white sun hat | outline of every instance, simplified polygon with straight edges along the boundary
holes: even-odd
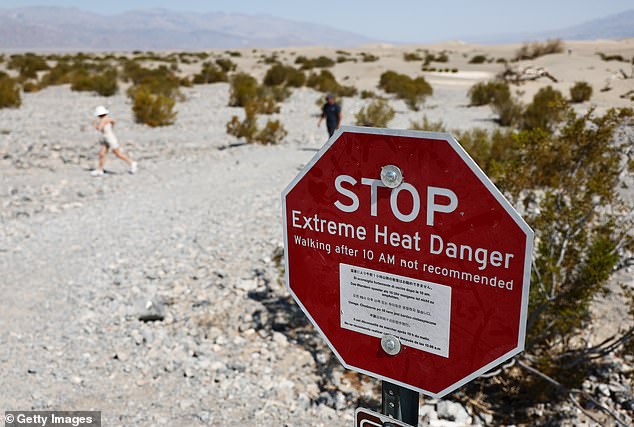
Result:
[[[107,108],[101,105],[99,106],[97,106],[94,113],[95,116],[99,116],[109,114],[109,112]]]

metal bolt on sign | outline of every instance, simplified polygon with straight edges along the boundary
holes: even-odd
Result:
[[[381,347],[388,355],[393,356],[397,354],[401,351],[401,345],[399,339],[392,335],[386,335],[381,338]]]
[[[399,186],[403,181],[403,175],[401,170],[397,166],[391,165],[387,165],[382,167],[380,175],[382,183],[389,188],[395,188]]]

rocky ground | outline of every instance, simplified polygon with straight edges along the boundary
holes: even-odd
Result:
[[[225,134],[225,122],[243,110],[227,108],[228,85],[216,84],[185,89],[186,101],[180,103],[176,125],[154,130],[134,123],[124,94],[106,99],[57,87],[26,95],[21,109],[0,111],[0,287],[3,298],[0,319],[1,412],[10,409],[78,409],[103,411],[104,426],[204,425],[350,426],[356,405],[378,406],[378,382],[343,370],[289,298],[280,278],[282,242],[280,192],[325,141],[325,129],[318,129],[315,102],[322,94],[300,88],[283,105],[279,116],[289,133],[282,146],[245,145]],[[438,86],[425,111],[430,120],[442,119],[450,128],[493,127],[489,107],[466,108],[465,86]],[[140,163],[137,175],[126,174],[126,165],[110,156],[105,177],[91,178],[98,148],[90,123],[92,111],[97,104],[107,104],[117,121],[116,132],[126,151]],[[473,413],[458,402],[424,399],[421,418],[435,426],[454,426],[495,422],[490,415]],[[617,366],[588,386],[591,392],[610,400],[620,392],[625,403],[632,397],[623,379],[631,370],[626,361],[616,360]],[[407,128],[410,120],[420,120],[422,113],[409,112],[402,102],[393,102],[398,114],[391,126]],[[353,123],[353,114],[366,100],[344,99],[344,122]]]

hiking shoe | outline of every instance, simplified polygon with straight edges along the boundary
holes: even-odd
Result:
[[[104,171],[101,169],[96,169],[92,171],[91,172],[91,176],[95,177],[102,176],[104,175]]]
[[[136,173],[138,169],[138,164],[135,160],[134,162],[132,162],[130,166],[129,173],[132,174]]]

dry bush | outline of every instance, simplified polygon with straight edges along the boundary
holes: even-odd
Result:
[[[150,89],[141,85],[134,92],[132,98],[133,104],[132,108],[136,122],[145,124],[152,127],[157,127],[170,125],[174,123],[176,116],[176,112],[174,111],[175,101],[173,98],[162,94],[152,93]]]
[[[225,70],[220,67],[215,65],[210,62],[204,62],[201,69],[200,73],[193,75],[193,84],[207,84],[219,82],[228,82],[228,76]]]
[[[522,120],[524,111],[523,105],[518,101],[509,96],[508,98],[496,100],[491,105],[492,110],[496,113],[498,117],[497,121],[500,126],[516,126],[520,124]]]
[[[380,127],[388,127],[388,123],[395,117],[395,110],[384,100],[378,99],[373,101],[368,105],[360,110],[355,116],[357,126]]]
[[[487,61],[487,57],[486,55],[478,54],[480,55],[476,55],[471,58],[468,63],[471,64],[481,64],[486,62]]]
[[[424,65],[428,65],[432,62],[434,62],[445,63],[449,61],[449,58],[447,52],[443,51],[437,54],[426,51],[425,57],[424,60]]]
[[[362,58],[362,62],[375,62],[379,60],[380,59],[379,57],[375,55],[370,53],[362,52],[360,54]]]
[[[236,107],[244,107],[248,102],[253,100],[257,97],[258,89],[258,83],[256,79],[250,75],[245,73],[236,73],[231,79],[231,83],[229,101],[229,106]]]
[[[76,67],[67,60],[59,60],[54,67],[50,68],[48,72],[43,75],[40,81],[40,87],[43,88],[49,86],[56,85],[67,84],[71,82],[73,73]]]
[[[240,57],[243,55],[238,51],[225,51],[225,53],[232,57]]]
[[[276,144],[280,142],[286,137],[287,133],[280,121],[276,120],[268,120],[264,128],[257,133],[255,137],[255,141],[261,144],[269,145]]]
[[[599,55],[602,60],[605,61],[610,61],[629,62],[622,55],[618,54],[606,54],[602,52],[598,52],[597,55]]]
[[[470,106],[479,106],[491,104],[498,104],[510,98],[511,94],[509,86],[507,83],[500,81],[490,81],[486,82],[480,82],[475,84],[470,88],[468,93],[470,100]]]
[[[570,89],[570,96],[571,102],[576,103],[581,103],[587,101],[591,98],[593,90],[591,85],[583,81],[579,81],[574,84]]]
[[[220,59],[216,59],[215,63],[226,73],[228,73],[236,70],[237,66],[238,65],[229,59],[223,58],[218,58]]]
[[[0,108],[18,108],[21,104],[21,97],[20,88],[16,80],[8,76],[6,73],[0,72]]]
[[[529,60],[537,58],[544,55],[560,53],[564,51],[564,43],[559,39],[551,39],[542,43],[536,42],[524,44],[516,53],[514,60]]]
[[[410,109],[414,110],[418,110],[419,106],[427,96],[432,95],[433,89],[423,76],[413,79],[406,75],[391,71],[385,71],[380,78],[379,85],[385,92],[394,94],[400,99],[404,100]]]
[[[409,129],[416,130],[435,132],[447,132],[446,128],[442,120],[436,122],[432,122],[428,119],[426,115],[423,115],[422,120],[419,122],[414,121],[410,121],[410,125]]]
[[[535,95],[531,103],[527,106],[522,118],[521,128],[529,130],[538,128],[546,131],[552,131],[554,125],[563,119],[563,115],[567,108],[566,102],[561,92],[549,86],[540,89]]]
[[[404,61],[409,62],[415,61],[419,61],[423,59],[418,53],[414,52],[405,52],[404,54],[403,52],[403,57]]]
[[[94,92],[102,96],[112,96],[118,91],[117,75],[117,71],[113,69],[106,70],[100,73],[93,73],[84,69],[73,72],[70,80],[71,84],[71,90],[76,91],[85,91]]]
[[[306,84],[307,86],[324,93],[331,93],[340,97],[345,96],[352,96],[356,95],[357,91],[356,87],[340,85],[336,80],[333,74],[327,70],[321,70],[319,74],[313,73],[309,74]]]
[[[305,84],[306,78],[305,73],[291,66],[286,66],[278,63],[273,65],[267,72],[263,80],[263,84],[267,86],[274,86],[285,85],[291,87],[300,87]]]
[[[133,82],[133,85],[128,91],[128,95],[132,97],[136,86],[143,86],[151,92],[155,94],[160,94],[172,98],[181,98],[182,96],[179,90],[181,83],[181,79],[177,76],[168,68],[164,64],[155,69],[145,68],[138,63],[132,60],[127,60],[124,65],[123,74],[124,80]]]
[[[33,79],[37,78],[37,72],[40,71],[47,70],[49,67],[44,57],[31,53],[27,53],[23,54],[17,54],[11,55],[7,67],[18,71],[21,78],[24,79],[33,78]]]
[[[301,64],[301,70],[308,70],[314,68],[327,68],[331,67],[335,65],[335,61],[323,55],[316,58],[308,58],[305,56],[298,56],[295,61],[296,64]]]

